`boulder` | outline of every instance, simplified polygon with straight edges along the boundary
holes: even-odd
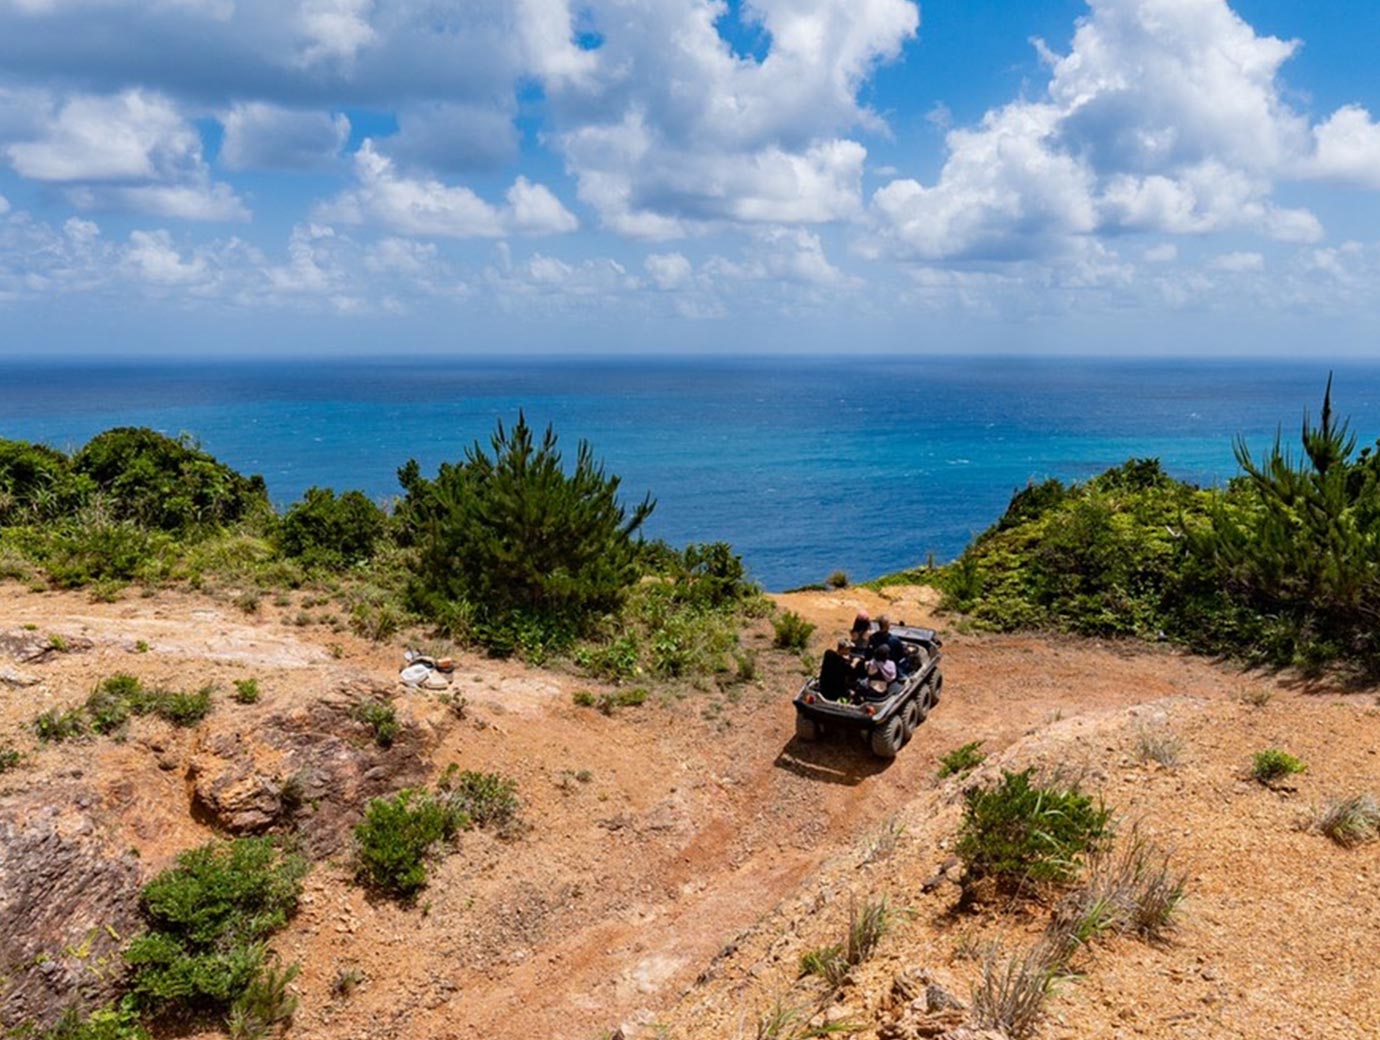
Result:
[[[391,747],[378,747],[370,728],[356,717],[359,706],[393,689],[353,682],[312,703],[271,716],[251,731],[227,731],[213,722],[202,732],[189,767],[194,811],[215,826],[232,833],[258,833],[278,827],[297,830],[307,853],[319,859],[342,850],[367,801],[422,782],[428,774],[427,742],[420,728],[402,718]]]

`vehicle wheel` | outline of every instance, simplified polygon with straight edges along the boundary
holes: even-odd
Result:
[[[920,702],[920,698],[916,697],[907,703],[901,714],[905,740],[910,740],[919,724],[923,721],[925,713],[924,709]]]
[[[943,677],[937,671],[931,675],[927,681],[927,686],[929,690],[929,696],[928,701],[930,708],[938,704],[940,700],[940,696],[943,685]]]
[[[797,713],[796,720],[796,737],[802,741],[813,742],[819,738],[820,730],[818,724],[813,720]]]
[[[878,757],[890,759],[895,757],[905,740],[904,724],[902,717],[898,714],[885,724],[872,730],[870,740],[871,751]]]

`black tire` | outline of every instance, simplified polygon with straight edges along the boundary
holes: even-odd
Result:
[[[895,757],[905,741],[904,725],[900,712],[886,723],[871,730],[869,743],[873,754],[880,758],[890,759]]]
[[[820,733],[820,728],[817,722],[797,712],[796,721],[796,737],[800,740],[806,742],[813,742],[819,739]]]
[[[924,719],[924,708],[920,702],[921,698],[917,696],[912,698],[905,706],[900,714],[903,721],[904,736],[906,741],[910,740],[918,726]]]
[[[931,708],[939,703],[941,691],[943,686],[943,676],[937,670],[930,675],[926,682],[929,692],[928,703]]]

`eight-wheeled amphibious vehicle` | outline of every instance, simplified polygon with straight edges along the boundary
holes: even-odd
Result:
[[[892,625],[890,630],[901,642],[907,653],[909,672],[898,677],[884,692],[851,690],[836,700],[823,695],[817,676],[807,680],[793,702],[796,712],[796,734],[801,740],[814,741],[825,732],[857,732],[879,758],[893,758],[940,699],[943,679],[939,666],[941,641],[933,629],[902,625]]]

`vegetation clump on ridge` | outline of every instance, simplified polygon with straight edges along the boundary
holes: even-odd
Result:
[[[1372,674],[1380,672],[1380,631],[1373,623],[1380,606],[1380,455],[1368,447],[1356,453],[1356,439],[1333,414],[1330,381],[1318,422],[1304,416],[1298,456],[1284,448],[1279,437],[1264,458],[1257,460],[1241,440],[1234,447],[1242,472],[1221,489],[1205,490],[1169,477],[1155,459],[1133,459],[1079,485],[1050,480],[1016,491],[1002,517],[953,563],[923,578],[941,586],[944,606],[992,629],[1050,628],[1088,635],[1173,639],[1195,650],[1312,671],[1339,665]]]

